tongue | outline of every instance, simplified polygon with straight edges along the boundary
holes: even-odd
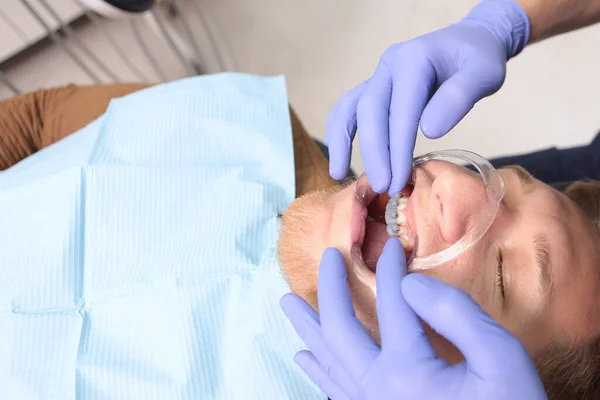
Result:
[[[362,252],[363,260],[368,268],[374,273],[376,270],[376,265],[385,245],[389,239],[387,232],[385,223],[367,221],[365,228],[365,235],[362,248]],[[407,263],[413,251],[409,248],[405,248],[404,250]]]
[[[366,265],[371,271],[375,272],[377,262],[389,237],[386,230],[386,225],[382,223],[367,221],[366,223],[364,240],[362,248],[363,259]]]

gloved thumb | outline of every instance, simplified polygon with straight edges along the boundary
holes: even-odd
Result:
[[[476,68],[469,66],[465,66],[443,83],[437,90],[423,111],[420,122],[421,131],[427,138],[436,139],[445,135],[460,122],[479,100],[496,92],[502,85],[504,81],[505,71],[502,66],[487,68],[487,72],[483,74],[480,67]]]
[[[416,273],[408,276],[402,281],[402,292],[406,301],[416,314],[432,328],[456,346],[464,356],[470,368],[483,378],[499,374],[499,366],[507,366],[507,360],[519,360],[528,359],[527,353],[523,346],[516,338],[493,319],[465,292],[457,288],[425,275]]]

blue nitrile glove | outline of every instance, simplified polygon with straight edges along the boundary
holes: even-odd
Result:
[[[530,25],[524,10],[512,0],[483,0],[460,22],[435,32],[390,47],[385,51],[373,76],[360,85],[342,95],[333,108],[328,118],[325,142],[329,149],[330,175],[335,179],[345,178],[350,164],[351,147],[356,131],[358,131],[363,162],[371,187],[380,194],[388,190],[391,196],[404,188],[411,174],[413,153],[419,122],[424,135],[429,138],[438,138],[446,134],[468,113],[477,101],[496,92],[504,83],[507,60],[519,53],[528,42]]]
[[[355,399],[374,400],[397,399],[547,399],[544,389],[533,363],[523,345],[489,316],[463,291],[421,274],[406,275],[404,253],[398,239],[389,239],[377,265],[377,308],[382,345],[378,346],[355,316],[348,287],[346,266],[342,254],[335,249],[326,249],[321,262],[318,289],[320,316],[301,298],[290,293],[281,299],[282,308],[310,350],[298,352],[296,361],[312,380],[333,400]],[[462,364],[452,365],[438,358],[427,337],[417,315],[456,346],[467,359]]]

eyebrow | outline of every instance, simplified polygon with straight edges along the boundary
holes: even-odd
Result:
[[[532,175],[522,167],[518,165],[506,166],[516,174],[519,181],[522,187],[523,192],[524,196],[531,192],[534,188],[534,179]]]
[[[548,293],[547,299],[552,295],[553,288],[551,272],[552,268],[550,254],[550,243],[546,234],[544,233],[537,233],[533,240],[533,246],[535,258],[539,273],[538,274],[538,285],[539,285],[541,294]]]

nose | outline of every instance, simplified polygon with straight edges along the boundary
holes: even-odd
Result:
[[[485,185],[478,174],[467,169],[457,166],[445,167],[440,173],[436,175],[432,184],[430,200],[434,203],[430,205],[436,214],[436,218],[442,238],[449,245],[453,244],[461,238],[476,224],[478,216],[485,212]]]

